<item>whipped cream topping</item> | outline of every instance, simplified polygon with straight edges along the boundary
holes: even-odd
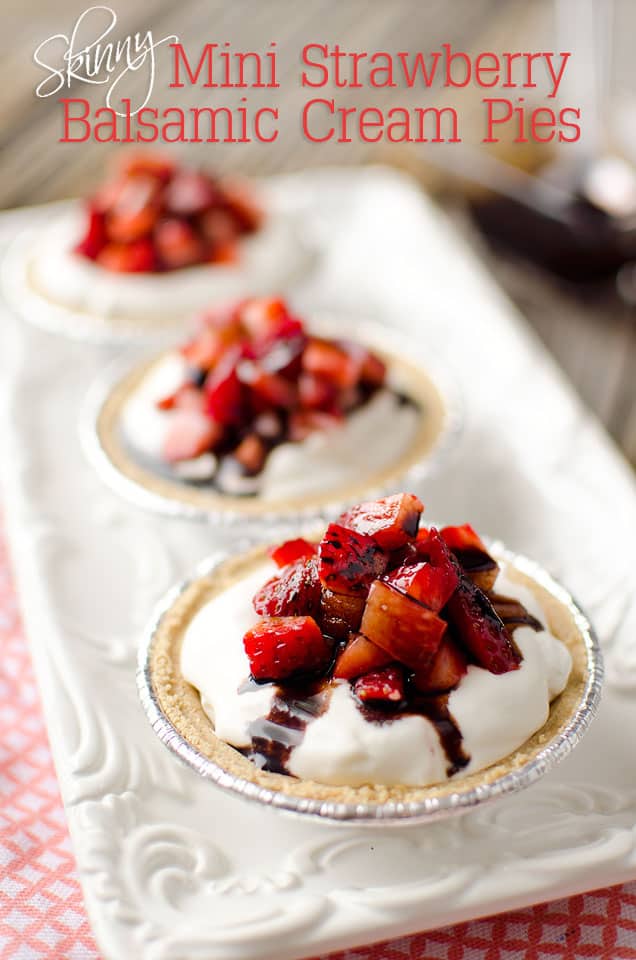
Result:
[[[234,264],[200,265],[157,274],[121,274],[105,270],[72,250],[82,232],[85,215],[78,204],[42,229],[34,245],[29,266],[31,285],[55,303],[103,317],[120,315],[170,317],[180,318],[217,300],[231,300],[247,295],[263,295],[281,289],[302,266],[307,254],[300,242],[291,216],[270,210],[258,231],[239,240],[239,260]]]
[[[367,783],[425,786],[447,780],[449,763],[435,727],[425,716],[407,714],[379,723],[367,720],[358,706],[347,681],[334,681],[325,711],[308,724],[300,743],[293,747],[286,765],[290,774],[328,784],[358,786]],[[536,632],[524,625],[515,629],[514,638],[524,657],[519,669],[499,676],[473,665],[447,700],[449,710],[463,736],[463,748],[471,761],[457,776],[478,771],[514,752],[547,721],[551,701],[565,688],[571,669],[571,657],[567,647],[547,630]],[[251,746],[249,726],[268,715],[278,688],[273,684],[244,686],[250,667],[241,642],[244,634],[258,619],[251,604],[252,595],[276,569],[269,561],[204,605],[186,628],[181,655],[181,669],[185,678],[200,692],[202,705],[212,722],[218,737],[239,749]],[[495,592],[518,599],[541,623],[546,623],[546,616],[532,591],[507,577],[505,567],[498,575]]]
[[[316,432],[300,442],[280,444],[271,451],[261,472],[255,477],[243,477],[235,471],[219,471],[215,484],[227,494],[258,493],[263,499],[274,500],[327,492],[358,481],[362,473],[372,475],[391,465],[406,452],[417,434],[420,414],[413,406],[403,404],[391,389],[379,390],[364,406],[348,416],[342,425],[324,432]],[[146,376],[125,403],[122,413],[122,430],[131,448],[160,461],[163,442],[170,423],[171,411],[159,411],[156,406],[157,400],[170,394],[184,381],[186,364],[180,354],[168,353]],[[214,474],[216,459],[206,454],[207,459],[201,458],[174,467],[175,477],[203,479]],[[389,370],[388,383],[392,386],[392,374]]]

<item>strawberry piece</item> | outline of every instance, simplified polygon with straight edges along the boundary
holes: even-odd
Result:
[[[416,539],[415,545],[419,558],[428,561],[434,566],[444,569],[451,569],[458,570],[458,564],[437,528],[431,527],[426,536],[421,539]]]
[[[221,438],[223,431],[221,425],[198,411],[185,409],[173,412],[164,441],[162,453],[164,458],[171,463],[195,458],[213,449]]]
[[[385,363],[375,354],[369,351],[365,351],[362,358],[360,373],[360,380],[370,386],[378,388],[384,384],[387,368]]]
[[[107,228],[110,239],[116,242],[128,243],[150,234],[158,218],[159,210],[156,200],[159,187],[157,180],[147,176],[136,176],[126,181],[107,214]]]
[[[278,298],[253,298],[246,301],[241,310],[241,320],[250,335],[254,340],[275,338],[278,334],[288,316],[287,306],[283,300]]]
[[[228,242],[223,244],[219,244],[213,248],[212,252],[207,259],[212,263],[229,264],[233,264],[238,262],[240,257],[238,245],[235,243]]]
[[[317,569],[317,562],[315,558],[303,561],[299,561],[282,569],[280,573],[269,580],[256,593],[253,599],[254,610],[261,616],[289,616],[312,615],[319,610],[321,592]]]
[[[302,355],[306,342],[306,338],[301,321],[290,317],[285,317],[275,332],[270,335],[253,339],[254,351],[263,370],[270,373],[277,373],[290,379],[297,381],[301,371]]]
[[[242,233],[251,233],[259,227],[263,217],[249,184],[241,180],[223,179],[222,187],[227,206],[235,219]]]
[[[360,677],[355,683],[353,688],[355,696],[363,703],[372,703],[397,705],[405,700],[404,677],[402,669],[397,666],[388,666],[382,669],[372,672]]]
[[[339,593],[365,596],[371,583],[386,570],[387,557],[373,538],[356,532],[331,522],[318,548],[320,580],[324,587]]]
[[[154,242],[158,258],[166,269],[178,269],[200,263],[204,258],[204,247],[200,238],[191,225],[185,221],[172,218],[160,221],[157,225],[154,232]]]
[[[203,173],[191,170],[181,170],[174,175],[167,187],[164,196],[165,208],[170,213],[182,217],[194,216],[202,213],[207,210],[220,200],[221,196],[218,188],[209,176]]]
[[[202,234],[208,243],[215,249],[234,243],[239,232],[235,220],[227,210],[212,208],[201,214],[199,222]]]
[[[262,470],[267,454],[267,448],[260,437],[254,433],[250,433],[243,438],[233,452],[233,456],[241,465],[248,475],[256,475]]]
[[[258,682],[275,681],[283,681],[300,674],[316,674],[324,672],[331,659],[332,653],[330,645],[324,637],[315,621],[311,616],[287,616],[283,617],[273,617],[261,621],[245,633],[243,641],[253,678]]]
[[[151,176],[163,182],[168,182],[175,169],[175,163],[166,156],[158,154],[146,154],[141,153],[125,155],[119,160],[118,169],[123,178],[134,177],[140,175]]]
[[[239,313],[242,305],[232,302],[218,304],[199,313],[194,319],[196,333],[200,334],[207,330],[213,330],[226,336],[235,341],[244,338],[245,332],[240,321]]]
[[[502,674],[518,668],[521,658],[520,654],[507,632],[504,624],[495,611],[487,596],[466,576],[462,574],[459,584],[446,609],[446,614],[457,638],[469,651],[480,666],[495,674]]]
[[[268,553],[271,559],[275,562],[278,567],[282,567],[300,560],[306,560],[316,556],[317,552],[316,546],[303,538],[297,538],[288,540],[276,547],[270,549]]]
[[[384,498],[359,504],[342,514],[339,520],[344,526],[373,537],[382,548],[388,550],[395,550],[414,538],[417,532],[420,516],[424,508],[420,500],[414,494],[397,494]]]
[[[152,272],[157,271],[157,261],[152,243],[147,238],[128,244],[107,243],[100,251],[96,258],[97,262],[104,268],[111,271],[125,273]]]
[[[430,665],[446,630],[446,623],[431,610],[381,580],[375,580],[370,588],[359,632],[390,654],[392,658],[415,670],[424,670]]]
[[[346,388],[354,385],[358,382],[360,374],[360,361],[343,347],[330,341],[311,337],[303,354],[302,364],[305,371],[324,378],[330,381],[340,388]]]
[[[242,366],[240,371],[241,379],[249,383],[257,409],[272,408],[290,409],[297,405],[297,388],[293,383],[278,374],[265,372],[254,364],[250,364],[246,372]]]
[[[202,331],[196,338],[180,347],[180,351],[190,365],[204,371],[209,371],[221,358],[227,347],[221,332],[213,329],[208,329]]]
[[[446,635],[442,640],[430,667],[423,671],[416,671],[413,677],[413,683],[420,692],[427,693],[439,693],[448,691],[457,686],[467,670],[467,663],[463,654],[453,641]]]
[[[347,645],[337,658],[333,673],[334,678],[350,680],[369,672],[383,667],[393,659],[390,654],[374,644],[361,634],[353,635]]]
[[[74,248],[75,252],[94,260],[95,260],[107,241],[104,213],[96,208],[93,204],[89,204],[87,210],[87,221],[85,234],[80,242]]]
[[[385,578],[390,585],[418,601],[437,613],[444,607],[452,595],[458,584],[458,575],[452,565],[441,567],[436,567],[425,561],[419,563],[404,565],[393,571]]]
[[[291,414],[289,421],[289,438],[291,442],[301,442],[313,433],[317,431],[325,432],[340,427],[343,419],[341,415],[319,411],[296,411]]]
[[[332,408],[336,400],[338,392],[337,388],[331,381],[312,373],[303,372],[298,379],[299,400],[301,406],[308,409],[327,410]]]
[[[468,576],[481,589],[487,591],[492,589],[497,578],[499,567],[496,561],[492,558],[483,542],[471,525],[465,524],[461,526],[451,526],[441,529],[441,535],[449,548],[453,553]]]
[[[339,640],[344,640],[348,638],[350,633],[358,630],[361,622],[365,601],[364,596],[354,596],[346,594],[336,593],[327,589],[323,589],[321,599],[321,614],[320,621],[323,631],[329,636]]]
[[[204,388],[207,399],[207,410],[210,415],[221,424],[230,425],[240,425],[243,419],[244,407],[243,387],[239,379],[237,372],[238,351],[231,350],[226,352],[221,360],[208,376],[205,382]]]

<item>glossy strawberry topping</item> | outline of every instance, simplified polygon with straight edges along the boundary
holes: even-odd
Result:
[[[114,175],[87,201],[84,233],[74,250],[107,270],[120,273],[152,273],[169,271],[204,263],[227,263],[238,259],[238,244],[242,237],[258,230],[262,215],[245,185],[220,181],[209,174],[181,166],[168,159],[152,155],[139,155],[126,158]]]

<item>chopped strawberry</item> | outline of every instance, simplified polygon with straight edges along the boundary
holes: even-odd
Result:
[[[333,676],[338,679],[353,679],[371,671],[381,668],[393,659],[391,655],[381,648],[377,646],[361,634],[356,634],[351,637],[347,645],[338,657],[333,672]]]
[[[119,161],[118,168],[120,175],[126,178],[141,175],[151,176],[163,182],[167,182],[175,171],[176,165],[169,157],[156,154],[133,153],[124,155]]]
[[[107,243],[100,251],[96,259],[103,268],[116,272],[128,273],[151,272],[156,269],[157,263],[154,248],[149,239],[142,239],[133,243],[127,244]]]
[[[107,214],[107,228],[110,239],[116,242],[129,243],[150,234],[158,218],[159,210],[157,199],[159,184],[155,178],[147,176],[137,176],[127,180]]]
[[[344,526],[373,537],[383,549],[392,550],[399,548],[414,538],[417,532],[420,516],[424,508],[420,500],[414,494],[397,494],[388,497],[360,504],[343,513],[339,519]]]
[[[245,302],[241,311],[241,321],[253,339],[271,338],[277,336],[288,315],[287,307],[283,299],[273,298],[253,298]]]
[[[343,419],[341,415],[319,411],[296,411],[291,414],[289,421],[289,439],[293,442],[301,442],[316,431],[328,431],[341,427]]]
[[[358,382],[360,373],[360,361],[344,348],[331,341],[311,337],[304,352],[302,360],[304,371],[326,378],[340,388],[346,388],[354,385]]]
[[[317,552],[316,545],[302,538],[288,540],[276,547],[272,548],[268,551],[269,555],[279,568],[300,560],[305,560],[316,556]]]
[[[241,303],[230,302],[217,304],[199,313],[194,319],[196,335],[210,329],[229,337],[230,341],[237,341],[245,337],[245,332],[240,321],[240,315]]]
[[[225,353],[221,360],[211,372],[205,382],[204,388],[207,399],[207,408],[210,415],[220,423],[227,425],[240,425],[243,419],[244,403],[243,388],[237,373],[238,352],[230,350]]]
[[[187,222],[174,218],[163,220],[157,224],[154,233],[154,242],[158,257],[165,269],[177,269],[193,265],[200,262],[203,258],[203,244],[193,227]]]
[[[217,244],[213,249],[208,258],[209,262],[221,264],[232,264],[238,262],[240,255],[238,245],[234,242],[227,242],[223,244]]]
[[[222,331],[211,329],[205,329],[196,337],[182,346],[180,351],[190,365],[204,371],[209,371],[221,358],[227,347]]]
[[[477,586],[486,591],[492,589],[497,578],[499,570],[498,564],[491,556],[483,542],[471,525],[465,524],[461,526],[451,526],[441,529],[441,535],[449,548],[457,558],[460,564],[470,578]]]
[[[214,249],[223,247],[227,244],[233,244],[237,236],[238,232],[235,220],[227,210],[216,208],[212,208],[202,214],[199,221],[202,234],[206,240]]]
[[[319,575],[323,586],[335,592],[340,593],[365,596],[372,582],[386,570],[387,557],[374,539],[346,528],[340,525],[332,523],[328,527],[318,549],[319,563]]]
[[[165,192],[165,201],[166,209],[169,213],[184,217],[196,215],[204,212],[219,200],[220,196],[218,188],[208,175],[192,170],[181,170],[174,175]]]
[[[358,630],[361,621],[365,603],[365,597],[339,593],[323,588],[321,600],[321,613],[320,620],[323,631],[329,636],[339,640],[347,639],[350,633]]]
[[[370,588],[359,632],[390,654],[392,658],[415,670],[423,670],[429,666],[438,648],[446,629],[446,623],[431,610],[382,581],[375,579]]]
[[[171,463],[195,458],[213,449],[220,439],[223,432],[222,426],[197,410],[182,409],[173,413],[164,441],[162,453],[164,458]]]
[[[355,696],[363,703],[372,703],[397,705],[405,700],[404,676],[403,671],[399,666],[388,666],[382,669],[372,672],[360,677],[355,683],[353,688]]]
[[[375,354],[369,351],[365,351],[363,355],[360,373],[360,378],[362,382],[374,387],[379,387],[383,385],[386,377],[386,364]]]
[[[254,609],[260,616],[290,616],[317,613],[319,609],[321,592],[316,559],[311,557],[309,560],[300,560],[282,569],[280,573],[266,582],[253,598]]]
[[[287,680],[292,677],[303,674],[317,675],[324,671],[330,662],[332,654],[330,645],[311,616],[286,616],[284,617],[272,617],[261,621],[245,633],[243,643],[249,662],[252,675],[258,682]]]
[[[312,373],[304,372],[300,376],[298,382],[299,398],[301,406],[308,409],[327,410],[332,409],[338,394],[337,387],[330,381],[325,378]]]
[[[462,575],[458,586],[446,608],[446,614],[456,636],[469,651],[480,666],[495,674],[502,674],[518,668],[521,658],[520,654],[507,632],[504,624],[495,611],[487,596],[466,576]]]
[[[457,570],[458,566],[456,561],[437,528],[431,527],[426,536],[415,541],[415,546],[420,558],[428,561],[434,566],[448,570],[451,568]]]
[[[386,582],[397,589],[418,601],[437,613],[445,606],[458,584],[458,576],[452,565],[445,567],[436,567],[427,561],[401,566],[386,576]]]
[[[241,379],[249,383],[257,409],[264,409],[275,408],[290,409],[296,406],[298,397],[296,385],[278,374],[265,372],[256,365],[248,361],[244,366],[249,366],[247,372],[243,372],[243,368],[239,372]]]
[[[222,187],[229,208],[242,232],[250,233],[254,231],[260,226],[263,216],[254,197],[249,184],[242,180],[232,178],[223,180]]]
[[[87,218],[86,231],[81,241],[75,246],[75,252],[95,260],[107,241],[104,213],[96,208],[93,204],[89,204],[87,210]]]
[[[255,354],[263,370],[270,373],[277,373],[292,380],[297,381],[301,371],[302,355],[306,342],[306,338],[301,321],[288,316],[282,320],[276,332],[268,336],[257,338],[253,341]]]
[[[267,454],[267,447],[259,436],[254,433],[248,433],[241,441],[233,452],[233,456],[241,465],[248,475],[256,475],[262,470]]]
[[[453,641],[446,635],[442,640],[430,667],[422,671],[418,671],[414,674],[413,681],[417,689],[425,693],[441,693],[452,689],[457,686],[467,670],[467,665],[465,657]]]

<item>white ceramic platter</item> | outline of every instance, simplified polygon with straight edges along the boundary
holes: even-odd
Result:
[[[2,418],[0,461],[4,485],[4,510],[21,598],[86,900],[101,951],[107,960],[291,960],[487,914],[636,877],[636,782],[632,731],[636,723],[636,586],[632,539],[636,533],[636,492],[632,475],[598,427],[580,406],[545,353],[446,224],[406,179],[384,170],[306,172],[284,182],[283,188],[311,198],[331,247],[312,282],[292,295],[299,308],[351,309],[419,331],[455,370],[466,398],[467,424],[453,460],[420,491],[432,516],[470,523],[540,562],[570,589],[596,623],[605,651],[607,682],[599,717],[574,753],[537,785],[458,819],[425,826],[361,830],[298,820],[242,802],[222,792],[179,763],[156,739],[143,715],[135,689],[135,646],[153,605],[167,589],[214,549],[240,547],[239,532],[140,512],[109,491],[83,459],[76,426],[79,404],[90,382],[114,356],[111,350],[65,340],[12,320],[6,308],[1,316]],[[6,215],[0,229],[8,241],[18,225],[37,223],[40,212]]]

